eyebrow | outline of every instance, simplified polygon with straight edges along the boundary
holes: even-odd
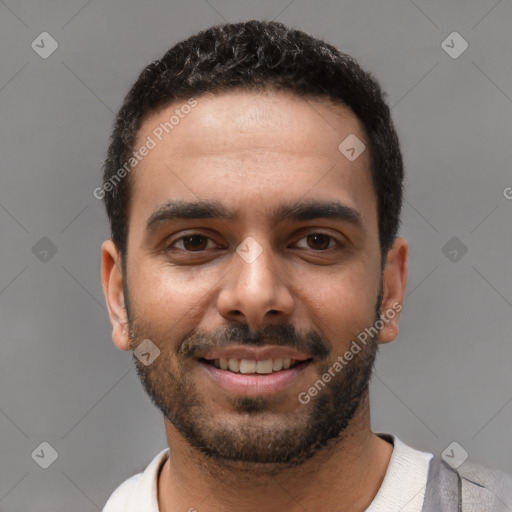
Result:
[[[337,201],[327,201],[311,200],[281,205],[271,214],[271,222],[275,224],[285,221],[306,221],[318,219],[331,219],[350,223],[364,231],[363,219],[360,212],[354,208]],[[151,215],[146,223],[146,231],[151,232],[156,230],[161,225],[179,219],[214,219],[226,221],[238,220],[238,214],[228,209],[221,203],[217,201],[206,201],[202,200],[194,201],[172,200],[163,204]]]

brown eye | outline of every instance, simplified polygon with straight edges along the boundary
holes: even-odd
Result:
[[[304,236],[295,243],[294,246],[302,250],[307,250],[310,252],[325,252],[329,254],[333,253],[335,251],[341,251],[347,247],[346,240],[342,237],[338,238],[331,234],[318,231],[319,232],[313,232]]]
[[[307,236],[307,241],[310,248],[317,250],[324,250],[329,249],[329,245],[332,240],[331,236],[324,234],[319,233],[317,234],[312,234]]]
[[[205,250],[208,242],[209,238],[205,236],[196,234],[194,235],[190,235],[182,237],[176,240],[172,245],[179,243],[181,243],[184,249],[191,252]]]

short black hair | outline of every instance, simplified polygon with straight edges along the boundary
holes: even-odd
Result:
[[[110,222],[112,239],[125,261],[128,232],[131,175],[126,172],[126,163],[132,158],[138,130],[147,116],[172,103],[209,93],[220,93],[235,89],[253,91],[270,89],[288,92],[307,99],[327,99],[350,108],[363,125],[370,156],[372,180],[378,202],[379,239],[382,264],[398,232],[402,205],[404,172],[398,137],[391,118],[390,110],[384,100],[384,94],[375,78],[358,64],[355,59],[327,43],[303,32],[272,21],[251,20],[245,22],[216,25],[188,38],[169,49],[162,58],[151,63],[142,72],[126,96],[116,118],[104,167],[103,184],[103,197]]]

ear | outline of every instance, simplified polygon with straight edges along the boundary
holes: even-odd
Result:
[[[405,239],[401,238],[396,238],[392,246],[388,252],[385,265],[383,271],[383,288],[381,310],[381,318],[384,322],[384,326],[379,333],[379,343],[387,343],[391,342],[397,338],[399,332],[398,323],[405,294],[405,290],[407,281],[409,248]]]
[[[102,244],[101,251],[101,259],[102,265],[101,274],[102,286],[106,301],[110,319],[112,326],[112,336],[115,346],[121,350],[127,351],[131,349],[131,344],[129,338],[128,321],[125,306],[125,302],[123,288],[123,280],[121,256],[116,246],[112,240],[107,240]]]

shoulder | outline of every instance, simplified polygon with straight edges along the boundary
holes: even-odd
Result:
[[[168,447],[157,454],[143,472],[134,475],[123,482],[112,494],[105,505],[102,512],[158,512],[157,488],[159,472],[169,455]]]
[[[108,500],[103,509],[102,512],[117,512],[124,509],[128,511],[129,504],[131,503],[134,490],[137,488],[143,473],[141,472],[125,480],[122,484],[117,487]]]
[[[512,501],[512,474],[498,470],[489,468],[479,464],[465,461],[457,470],[462,480],[466,481],[468,486],[471,484],[479,487],[488,489],[500,496]]]
[[[491,469],[479,464],[467,461],[455,469],[439,456],[435,456],[430,464],[428,481],[423,511],[427,512],[443,510],[462,510],[466,512],[512,512],[512,475],[495,469]]]
[[[463,510],[470,512],[478,512],[484,510],[487,512],[507,512],[512,510],[512,475],[508,473],[498,470],[489,468],[479,464],[467,461],[456,469],[452,468],[443,461],[444,467],[457,474],[460,499],[460,504]]]

